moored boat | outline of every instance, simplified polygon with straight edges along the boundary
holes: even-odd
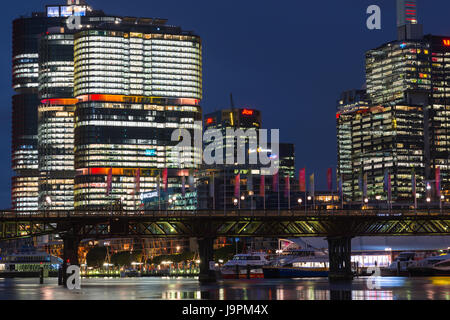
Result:
[[[450,254],[447,253],[442,255],[429,257],[425,259],[416,262],[408,267],[408,273],[412,276],[450,276]]]
[[[257,278],[263,278],[264,276],[262,268],[263,266],[268,264],[267,255],[264,253],[248,253],[244,254],[238,254],[233,257],[233,259],[224,264],[220,271],[223,279],[227,279],[248,278],[252,279]]]
[[[329,263],[328,255],[323,252],[310,249],[301,249],[294,252],[285,253],[277,258],[268,266],[263,267],[264,278],[268,279],[271,278],[293,278],[316,277],[327,277],[329,272]]]

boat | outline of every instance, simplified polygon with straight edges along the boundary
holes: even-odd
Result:
[[[415,252],[401,252],[387,268],[383,269],[382,270],[382,275],[385,276],[391,276],[395,275],[402,276],[408,275],[408,267],[416,262],[416,261],[419,257],[418,256]]]
[[[264,278],[262,267],[268,264],[267,253],[254,253],[236,254],[233,259],[226,262],[220,270],[223,279],[233,279],[252,278],[250,279],[259,278]]]
[[[0,270],[4,272],[38,272],[42,268],[49,271],[57,271],[62,264],[63,260],[55,256],[49,254],[45,252],[36,250],[35,248],[22,248],[22,249],[7,255],[1,257],[0,262]]]
[[[441,255],[429,257],[425,259],[416,262],[412,264],[407,268],[408,272],[411,276],[450,276],[450,254],[446,253]]]
[[[273,278],[293,278],[316,277],[328,277],[329,271],[329,259],[327,254],[322,251],[310,248],[305,249],[291,250],[281,252],[279,256],[274,259],[268,266],[263,267],[264,278],[268,279]]]

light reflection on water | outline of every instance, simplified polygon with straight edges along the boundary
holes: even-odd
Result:
[[[379,290],[369,290],[366,282],[367,278],[358,278],[350,283],[331,283],[325,278],[295,279],[268,279],[234,280],[220,281],[214,284],[200,285],[196,279],[192,278],[127,278],[123,279],[115,278],[82,279],[81,290],[70,291],[57,285],[57,278],[45,279],[45,285],[39,285],[39,279],[0,279],[0,299],[5,300],[138,300],[199,300],[203,299],[222,300],[422,300],[426,299],[443,300],[450,300],[450,277],[422,278],[412,278],[390,277],[379,279]]]

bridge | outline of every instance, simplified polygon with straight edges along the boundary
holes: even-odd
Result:
[[[284,210],[239,210],[147,211],[42,211],[23,213],[8,211],[0,211],[0,241],[40,236],[58,233],[64,241],[63,260],[63,270],[70,264],[78,264],[78,246],[83,239],[103,239],[131,237],[148,237],[197,238],[199,246],[200,260],[200,281],[215,281],[214,271],[209,270],[209,261],[213,261],[213,242],[216,237],[325,237],[329,242],[330,278],[351,278],[351,238],[359,236],[411,236],[450,235],[450,210],[427,210],[330,210],[324,211]]]

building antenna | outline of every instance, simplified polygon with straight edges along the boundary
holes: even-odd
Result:
[[[234,104],[233,95],[234,94],[230,93],[230,98],[231,108],[234,109],[235,105]]]

